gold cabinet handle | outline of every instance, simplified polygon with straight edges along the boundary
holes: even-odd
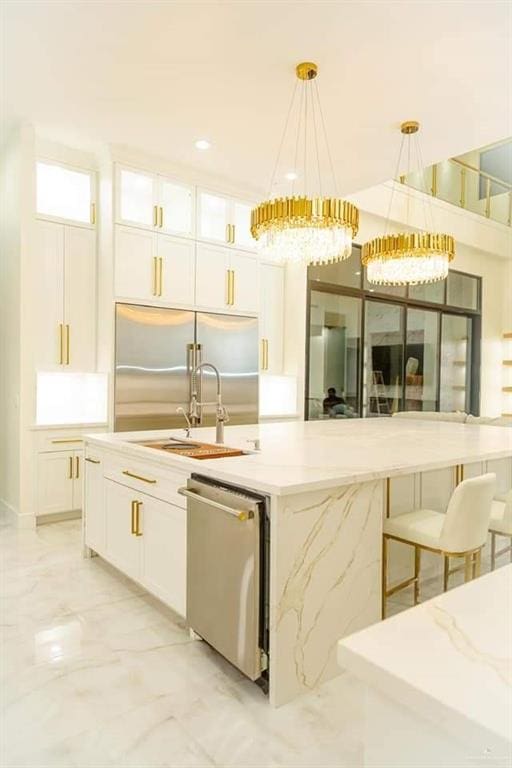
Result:
[[[90,211],[90,223],[95,226],[96,220],[96,205],[93,201],[91,204]]]
[[[265,370],[269,370],[269,356],[268,352],[269,348],[269,343],[268,339],[265,339]]]
[[[134,535],[135,533],[135,506],[136,502],[132,500],[131,505],[131,534]]]
[[[235,271],[231,269],[231,276],[232,274],[231,283],[231,305],[233,306],[235,303]]]
[[[153,259],[153,296],[158,296],[158,257],[154,256]]]
[[[65,327],[66,331],[66,347],[65,364],[68,365],[70,364],[70,325],[68,324],[67,323]]]
[[[158,263],[158,295],[162,297],[163,283],[163,258],[159,256]]]
[[[236,227],[233,223],[231,226],[231,243],[234,244],[235,244],[235,237]]]
[[[230,243],[230,224],[226,224],[226,230],[225,239],[228,244]]]
[[[163,228],[164,215],[163,211],[163,207],[159,207],[159,227],[162,228]]]
[[[226,270],[226,303],[229,307],[230,304],[231,288],[231,272],[228,268],[228,270]]]
[[[158,208],[155,204],[153,207],[153,226],[156,227],[158,226]]]
[[[78,437],[76,438],[67,438],[53,439],[51,440],[52,444],[57,444],[78,443],[82,443],[83,439]]]
[[[63,323],[59,324],[59,363],[61,366],[64,362],[63,343]]]
[[[121,473],[129,477],[145,482],[149,484],[156,484],[158,480],[154,479],[149,479],[132,472],[128,470],[125,470]]]
[[[261,369],[265,371],[265,339],[261,339]]]
[[[68,473],[68,479],[73,479],[73,458],[71,455],[68,459],[69,466]]]
[[[90,457],[85,457],[85,461],[98,465],[102,462],[101,461]]]
[[[135,501],[134,506],[134,530],[135,536],[139,537],[143,535],[140,529],[140,507],[142,506],[142,502],[138,501]]]
[[[79,479],[80,475],[80,466],[79,461],[80,461],[78,456],[76,456],[75,459],[75,479]]]

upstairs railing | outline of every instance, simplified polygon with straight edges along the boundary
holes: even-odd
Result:
[[[512,185],[457,158],[453,158],[426,168],[423,172],[414,172],[407,175],[400,176],[400,182],[408,185],[422,192],[428,191],[432,196],[506,225],[512,226]]]

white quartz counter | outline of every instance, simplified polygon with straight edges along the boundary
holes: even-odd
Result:
[[[382,419],[338,420],[311,422],[284,422],[254,425],[227,426],[225,430],[225,445],[251,451],[248,441],[259,437],[261,448],[259,452],[239,457],[199,461],[195,459],[177,456],[135,444],[135,440],[155,439],[172,436],[183,438],[183,429],[148,432],[91,434],[86,439],[92,444],[122,451],[126,454],[192,472],[197,472],[271,494],[283,495],[344,485],[462,464],[512,456],[512,428],[383,418]],[[212,428],[192,429],[191,439],[214,443],[216,431]]]
[[[455,589],[341,640],[338,646],[338,661],[340,665],[394,701],[464,740],[472,740],[477,730],[504,745],[512,745],[512,564]]]

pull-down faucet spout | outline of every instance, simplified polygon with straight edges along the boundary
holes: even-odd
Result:
[[[190,408],[190,419],[197,419],[199,414],[197,410],[198,406],[209,405],[215,405],[216,409],[216,444],[224,444],[224,423],[230,420],[226,408],[222,405],[221,379],[219,371],[213,364],[206,362],[202,362],[193,369],[192,374],[192,390]],[[196,381],[197,373],[205,368],[210,368],[214,373],[216,378],[217,390],[216,400],[212,402],[202,401],[198,401],[197,396],[197,388]]]

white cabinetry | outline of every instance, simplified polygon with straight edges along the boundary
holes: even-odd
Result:
[[[256,313],[258,309],[258,262],[256,258],[249,254],[233,251],[225,247],[202,244],[198,244],[196,254],[196,304],[201,308],[225,311],[230,310],[241,312]]]
[[[79,223],[85,226],[95,226],[95,207],[96,177],[94,172],[81,168],[75,168],[51,161],[38,160],[36,164],[36,213],[38,217],[48,218],[55,221],[66,221]]]
[[[62,450],[52,452],[40,453],[38,457],[38,502],[37,515],[53,514],[82,509],[82,483],[81,476],[83,457],[83,451],[79,450],[69,451]]]
[[[194,192],[193,187],[177,182],[164,176],[124,167],[117,165],[116,184],[116,222],[187,237],[192,237],[194,230]]]
[[[33,280],[33,295],[35,299],[35,360],[37,369],[44,370],[66,369],[86,372],[95,370],[96,290],[96,241],[95,230],[40,220],[36,222],[36,252],[31,273]]]
[[[95,551],[104,551],[106,534],[105,527],[105,513],[102,456],[98,453],[88,451],[84,461],[84,505],[87,509],[87,515],[84,526],[85,544]]]
[[[260,371],[267,373],[278,374],[282,373],[283,367],[284,306],[284,268],[278,265],[260,264],[260,321],[259,325],[260,331]]]
[[[186,608],[186,510],[173,504],[140,491],[137,487],[120,483],[104,476],[101,465],[88,462],[86,468],[85,543],[129,576],[142,584],[151,592],[180,614],[185,616]]]
[[[255,250],[255,242],[250,232],[250,218],[252,205],[247,202],[205,190],[198,190],[198,216],[197,235],[199,239],[227,245],[235,248]]]
[[[187,240],[124,226],[116,226],[115,268],[115,293],[117,298],[139,301],[149,300],[170,304],[181,304],[190,305],[194,303],[194,275],[195,259],[193,242]]]

